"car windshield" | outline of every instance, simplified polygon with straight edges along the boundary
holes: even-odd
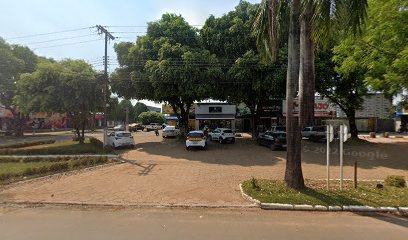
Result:
[[[132,135],[129,133],[117,133],[116,136],[119,137],[129,137]]]
[[[232,130],[225,130],[222,132],[227,133],[232,133]]]
[[[204,136],[203,133],[189,133],[189,136],[192,138],[202,138]]]

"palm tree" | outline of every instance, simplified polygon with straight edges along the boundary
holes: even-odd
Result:
[[[336,31],[351,30],[357,32],[364,19],[367,6],[367,0],[292,0],[290,3],[290,21],[288,41],[288,60],[287,83],[286,106],[287,111],[286,116],[287,138],[287,161],[285,175],[285,181],[288,186],[297,189],[305,188],[301,166],[301,139],[300,130],[306,125],[313,124],[314,112],[314,95],[315,91],[314,62],[314,50],[315,44],[319,44],[323,45],[329,38],[330,34]],[[277,39],[279,32],[279,13],[280,7],[284,4],[288,4],[288,0],[263,0],[259,7],[256,19],[253,27],[253,32],[257,38],[258,49],[273,62],[276,60],[276,55]],[[293,98],[297,96],[298,90],[300,105],[300,111],[299,118],[294,117],[292,113],[293,105]]]

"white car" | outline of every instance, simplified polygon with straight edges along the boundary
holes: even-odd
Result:
[[[213,131],[209,133],[208,132],[209,140],[215,140],[220,142],[221,143],[225,143],[229,141],[229,142],[234,143],[235,141],[235,136],[232,130],[227,128],[218,128]]]
[[[163,138],[172,137],[174,137],[178,135],[179,134],[179,130],[174,126],[167,126],[163,129],[162,134]]]
[[[131,147],[133,148],[135,144],[134,139],[130,132],[122,131],[116,131],[109,134],[108,133],[107,141],[108,145],[112,146],[114,148],[125,146]]]
[[[190,131],[187,136],[186,143],[186,149],[188,150],[193,147],[199,147],[206,150],[207,144],[205,135],[203,131]]]

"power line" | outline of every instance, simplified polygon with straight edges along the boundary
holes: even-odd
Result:
[[[73,29],[59,31],[53,32],[43,33],[27,35],[14,37],[8,38],[6,40],[18,39],[25,38],[29,38],[33,37],[49,35],[63,33],[69,32],[80,31],[82,30],[95,28],[94,26],[92,27],[88,27]]]
[[[65,40],[80,38],[91,36],[93,36],[97,35],[95,32],[94,34],[90,34],[77,36],[67,37],[62,38],[54,39],[43,41],[33,42],[29,43],[25,43],[26,45],[30,45],[46,43],[51,42]]]
[[[34,49],[34,50],[41,49],[51,48],[65,46],[76,45],[85,43],[94,42],[102,40],[103,39],[93,39],[95,40],[84,41],[78,42],[68,43],[64,44],[54,45],[43,47],[39,47]]]

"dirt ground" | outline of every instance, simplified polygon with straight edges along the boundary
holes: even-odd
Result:
[[[238,184],[252,177],[258,178],[283,179],[285,168],[285,151],[271,151],[265,147],[259,146],[249,138],[238,138],[235,144],[220,144],[216,142],[210,142],[207,151],[199,150],[186,151],[183,141],[175,139],[165,139],[155,136],[154,132],[139,132],[133,135],[137,144],[134,150],[124,149],[119,151],[122,157],[128,160],[126,163],[68,176],[50,178],[29,183],[20,184],[0,192],[0,202],[45,202],[68,203],[121,204],[195,204],[218,205],[244,205],[249,203],[241,198]],[[345,145],[345,160],[344,174],[345,178],[352,178],[354,160],[358,163],[358,179],[383,179],[388,175],[403,175],[408,179],[408,139],[384,139],[376,138],[368,142]],[[303,154],[303,169],[304,177],[310,179],[323,179],[326,175],[326,162],[325,143],[314,143],[304,140],[302,144]],[[338,178],[338,143],[333,143],[331,151],[332,164],[331,169],[331,178]]]

